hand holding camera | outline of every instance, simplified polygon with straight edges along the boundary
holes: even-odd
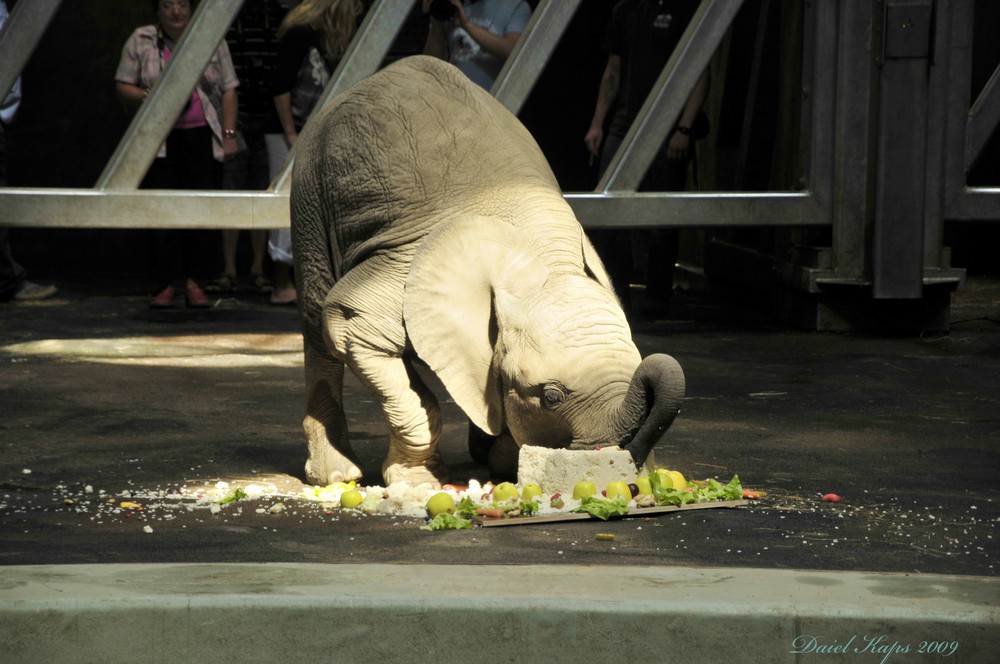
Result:
[[[427,13],[434,19],[441,21],[447,21],[452,19],[459,13],[459,7],[450,0],[430,0],[429,5],[425,1],[425,13]]]

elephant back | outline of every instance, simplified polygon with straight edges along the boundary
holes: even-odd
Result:
[[[464,214],[490,214],[513,222],[524,217],[523,208],[539,196],[562,199],[557,182],[536,142],[515,116],[453,66],[441,60],[425,56],[415,56],[398,61],[340,94],[313,118],[299,140],[293,182],[293,224],[310,222],[296,219],[295,208],[319,211],[314,223],[330,223],[338,273],[345,272],[377,250],[391,249],[398,258],[412,255],[404,249],[415,244],[438,223]]]

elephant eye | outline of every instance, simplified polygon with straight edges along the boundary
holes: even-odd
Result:
[[[556,407],[563,403],[565,399],[564,393],[558,388],[550,386],[545,388],[543,393],[544,403],[547,407]]]

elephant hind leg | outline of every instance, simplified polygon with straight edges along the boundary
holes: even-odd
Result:
[[[309,483],[324,486],[337,482],[343,482],[360,479],[363,473],[349,443],[347,424],[342,402],[344,364],[327,353],[310,348],[307,342],[305,359],[307,395],[306,416],[303,423],[308,443],[308,458],[305,465],[306,478]]]

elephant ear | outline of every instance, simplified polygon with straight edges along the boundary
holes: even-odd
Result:
[[[517,301],[539,291],[549,274],[518,230],[503,221],[487,217],[467,217],[441,224],[425,238],[415,253],[405,287],[404,320],[408,337],[416,353],[440,379],[453,399],[479,428],[492,435],[499,435],[503,427],[503,404],[496,357],[498,307],[502,310],[518,309]]]
[[[614,295],[615,291],[607,272],[596,250],[586,235],[581,232],[582,240],[582,246],[585,268],[588,274],[602,285],[606,289]]]

